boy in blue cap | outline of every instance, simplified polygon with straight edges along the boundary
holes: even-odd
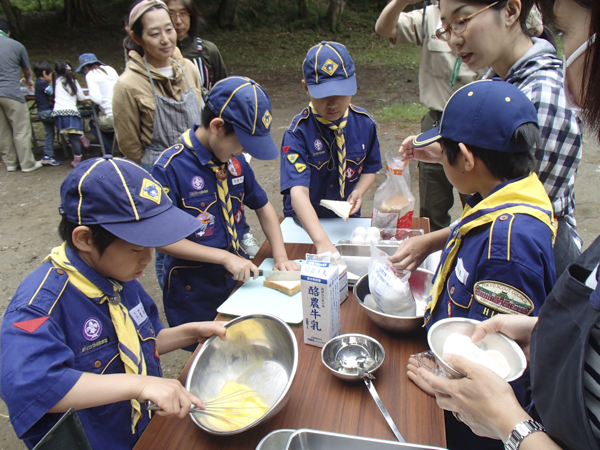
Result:
[[[443,249],[441,260],[434,279],[425,316],[426,328],[445,317],[466,317],[482,321],[500,313],[537,316],[541,306],[556,281],[553,250],[555,229],[552,206],[542,184],[534,173],[531,149],[535,147],[539,134],[536,109],[529,99],[516,87],[499,79],[473,82],[456,91],[446,105],[439,126],[414,138],[412,146],[417,149],[439,141],[442,148],[441,162],[448,179],[460,193],[471,195],[459,220],[447,228],[405,241],[390,259],[396,267],[414,270],[428,254]],[[448,412],[445,417],[449,448],[474,449],[503,448],[503,443],[476,436]],[[414,365],[409,364],[409,378],[433,396],[431,389],[423,382]]]
[[[95,449],[131,449],[150,421],[149,414],[142,405],[147,399],[155,402],[169,415],[186,416],[192,403],[202,405],[201,400],[186,391],[177,380],[162,379],[159,355],[181,347],[201,342],[214,333],[225,338],[225,329],[220,323],[193,323],[175,328],[164,328],[160,321],[157,307],[137,280],[152,259],[153,247],[166,245],[183,238],[198,228],[198,222],[175,207],[157,182],[144,170],[132,162],[107,156],[84,161],[66,177],[61,187],[61,221],[59,231],[65,242],[54,249],[39,267],[22,282],[6,311],[1,327],[1,394],[8,407],[11,421],[17,434],[31,449],[71,406],[76,409],[90,444]]]
[[[217,313],[217,309],[227,298],[240,280],[245,282],[253,275],[258,277],[258,270],[241,248],[239,239],[243,234],[244,207],[248,206],[256,212],[264,232],[272,247],[276,270],[300,270],[300,264],[288,259],[275,209],[268,200],[266,193],[258,183],[251,168],[241,153],[245,151],[255,158],[265,160],[277,158],[278,150],[269,134],[272,120],[270,100],[265,90],[253,80],[239,76],[232,76],[219,81],[205,97],[205,106],[202,113],[202,123],[185,132],[178,143],[163,152],[153,165],[152,173],[162,184],[167,194],[176,206],[198,221],[200,228],[187,239],[159,250],[166,254],[163,271],[164,288],[163,297],[166,317],[171,326],[198,320],[213,320]]]
[[[357,89],[354,64],[345,46],[338,43],[324,41],[310,48],[303,63],[303,84],[311,100],[308,106],[293,119],[283,138],[280,165],[280,190],[284,197],[283,211],[285,216],[297,216],[314,243],[318,253],[326,251],[338,252],[327,236],[318,219],[336,217],[335,213],[319,205],[322,199],[342,201],[347,201],[353,204],[350,214],[359,218],[363,196],[375,179],[376,173],[382,166],[375,121],[368,112],[351,104],[351,100]]]

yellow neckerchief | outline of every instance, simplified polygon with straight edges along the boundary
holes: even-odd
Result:
[[[309,106],[313,115],[318,121],[326,126],[334,132],[337,145],[338,165],[340,192],[340,196],[343,200],[345,197],[345,183],[346,161],[346,150],[344,134],[344,129],[347,124],[347,120],[349,112],[349,107],[344,113],[341,120],[338,125],[320,116],[314,108],[311,101]]]
[[[534,172],[527,177],[508,184],[479,202],[475,207],[465,206],[458,225],[454,229],[444,249],[443,256],[430,293],[430,300],[425,311],[431,312],[425,323],[429,320],[439,298],[443,291],[446,281],[462,242],[463,237],[475,228],[494,222],[496,218],[504,214],[526,214],[536,218],[548,226],[552,234],[553,243],[555,238],[555,231],[552,206],[543,186]]]
[[[136,329],[126,307],[119,301],[117,305],[112,299],[119,298],[118,289],[113,283],[115,296],[109,299],[107,295],[74,267],[70,262],[66,253],[66,242],[59,246],[54,248],[44,261],[50,260],[54,266],[63,270],[67,273],[70,283],[87,297],[91,299],[96,299],[102,297],[100,304],[108,300],[110,316],[118,338],[119,353],[127,374],[134,374],[147,375],[146,365]],[[136,424],[142,415],[139,401],[131,398],[132,412],[132,433],[135,433]]]
[[[206,164],[215,174],[217,181],[217,192],[221,207],[222,212],[230,238],[232,247],[236,253],[240,247],[240,246],[232,210],[231,197],[228,189],[227,176],[228,171],[224,168],[226,163],[216,162],[213,159]]]

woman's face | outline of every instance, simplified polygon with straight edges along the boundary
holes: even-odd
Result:
[[[170,65],[170,59],[176,46],[176,33],[172,23],[169,14],[166,10],[162,9],[153,9],[145,13],[141,19],[143,26],[141,45],[144,51],[147,61],[155,67],[166,67]]]
[[[504,10],[498,11],[490,8],[477,14],[467,22],[465,31],[460,34],[451,33],[448,43],[450,47],[470,69],[475,71],[488,67],[493,67],[502,61],[507,49],[506,42],[508,38],[509,28],[504,25]],[[463,19],[485,8],[488,4],[478,3],[472,3],[460,0],[441,0],[440,5],[441,21],[445,27],[449,27],[452,22],[457,19]]]
[[[562,32],[563,50],[565,61],[589,38],[590,23],[591,17],[588,10],[572,0],[557,0],[555,4],[554,11],[556,18],[556,25]],[[584,65],[587,51],[574,60],[565,72],[565,81],[576,99],[580,99],[582,88]]]
[[[167,6],[177,34],[178,41],[180,41],[187,37],[190,27],[191,22],[189,13],[183,3],[177,0],[172,0],[167,2]]]

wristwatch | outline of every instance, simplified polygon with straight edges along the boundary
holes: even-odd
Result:
[[[512,431],[508,439],[504,445],[506,450],[518,450],[523,440],[532,433],[539,431],[546,432],[545,428],[539,423],[533,420],[527,420],[516,425]]]

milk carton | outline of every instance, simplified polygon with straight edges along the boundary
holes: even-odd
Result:
[[[332,338],[341,333],[340,314],[340,277],[338,264],[329,251],[320,255],[307,254],[301,273],[301,290],[303,310],[304,343],[321,347]]]
[[[332,254],[338,266],[339,275],[340,295],[340,304],[344,302],[349,296],[348,289],[348,273],[347,266],[344,261],[339,252]]]

